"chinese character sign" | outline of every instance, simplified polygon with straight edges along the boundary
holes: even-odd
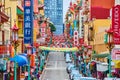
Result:
[[[24,0],[24,44],[30,44],[28,43],[33,44],[33,0]]]
[[[114,44],[120,44],[120,5],[118,5],[112,8],[112,22],[113,36],[113,40]]]

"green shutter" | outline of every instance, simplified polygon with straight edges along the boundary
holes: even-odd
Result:
[[[19,15],[23,15],[23,11],[18,8],[17,9],[17,14]]]
[[[104,37],[104,43],[107,43],[108,41],[108,34],[105,34]]]

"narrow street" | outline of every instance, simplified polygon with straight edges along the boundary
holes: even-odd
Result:
[[[60,80],[69,80],[68,73],[67,75],[66,68],[66,64],[64,59],[64,55],[63,52],[50,52],[49,54],[47,63],[45,68],[41,77],[41,80],[57,80],[55,79]]]

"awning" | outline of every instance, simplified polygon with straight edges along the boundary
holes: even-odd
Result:
[[[109,54],[107,53],[103,53],[105,54],[92,54],[92,58],[104,58],[109,56]]]
[[[12,58],[10,58],[10,61],[16,62],[15,61],[18,63],[18,66],[22,66],[28,64],[27,54],[24,53],[22,54],[17,55]]]
[[[17,6],[17,14],[19,15],[23,15],[23,11],[19,8]]]

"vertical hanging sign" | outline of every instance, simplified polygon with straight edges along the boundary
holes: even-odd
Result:
[[[24,0],[24,44],[29,44],[33,45],[33,0]]]
[[[113,36],[113,40],[114,44],[120,44],[120,5],[118,5],[112,8],[112,22]]]

